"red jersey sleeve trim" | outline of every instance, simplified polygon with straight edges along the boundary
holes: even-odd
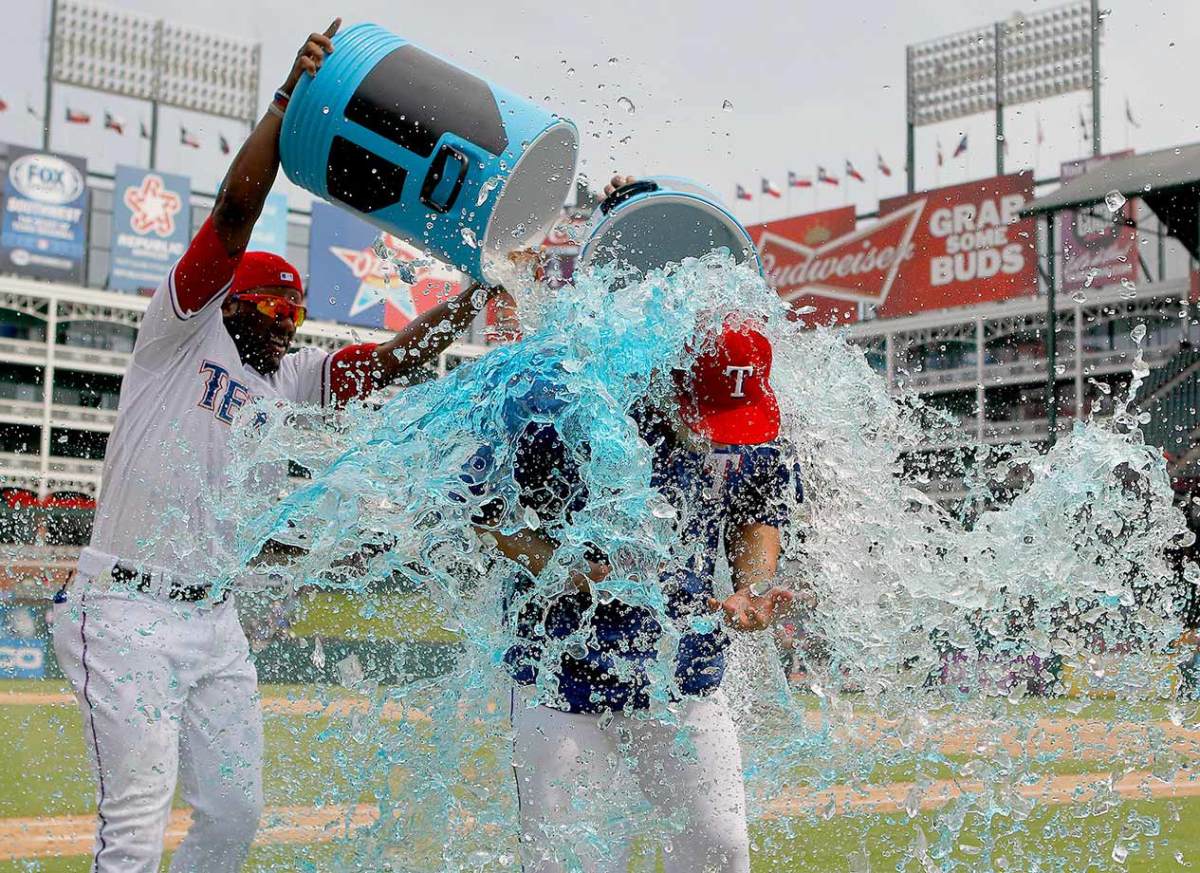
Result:
[[[376,389],[374,354],[377,344],[368,343],[347,346],[328,356],[323,375],[322,396],[324,404],[341,407],[351,400],[365,397]]]
[[[231,285],[234,273],[241,259],[241,255],[230,256],[216,233],[210,216],[201,227],[171,272],[169,279],[172,306],[177,317],[185,320],[199,313],[215,300],[223,298]]]

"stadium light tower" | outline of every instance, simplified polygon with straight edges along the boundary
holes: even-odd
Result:
[[[51,8],[43,139],[43,148],[49,150],[53,84],[68,84],[103,92],[151,101],[150,168],[156,164],[159,105],[168,105],[254,124],[254,109],[258,99],[260,44],[185,27],[149,16],[76,0],[52,0]]]
[[[906,47],[907,134],[906,139],[908,192],[915,191],[915,127],[994,110],[995,114],[997,175],[1004,172],[1004,106],[1031,102],[1080,90],[1092,90],[1092,153],[1100,154],[1099,59],[1099,36],[1102,17],[1096,0],[1077,1],[1028,15],[1017,13],[1007,20]]]

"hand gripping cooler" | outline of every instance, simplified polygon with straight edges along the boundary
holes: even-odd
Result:
[[[637,181],[616,190],[598,206],[580,254],[579,265],[584,267],[615,260],[644,273],[692,257],[699,258],[719,248],[727,248],[738,263],[747,263],[761,274],[762,266],[757,249],[747,231],[710,191],[689,181],[671,177],[656,177]]]
[[[360,23],[334,36],[335,51],[327,57],[317,77],[302,76],[291,97],[282,126],[279,149],[287,177],[308,191],[359,213],[370,222],[491,285],[499,281],[491,262],[518,248],[539,244],[556,220],[572,184],[578,155],[578,133],[574,124],[433,55],[378,26]]]

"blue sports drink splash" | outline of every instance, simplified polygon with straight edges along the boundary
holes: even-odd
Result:
[[[614,568],[594,594],[648,610],[665,629],[652,671],[652,715],[670,724],[673,714],[672,666],[680,631],[658,581],[663,563],[684,559],[673,520],[651,482],[651,451],[629,416],[632,404],[657,392],[655,377],[690,365],[689,341],[736,311],[756,320],[772,344],[785,450],[802,468],[807,502],[790,507],[778,582],[816,595],[799,620],[813,646],[803,687],[787,687],[769,633],[737,636],[721,686],[739,731],[758,870],[884,869],[869,853],[886,856],[888,869],[1073,870],[1087,866],[1067,844],[1046,836],[1071,829],[1086,810],[1094,853],[1147,852],[1160,821],[1109,790],[1084,804],[1056,805],[1031,789],[1086,756],[1112,755],[1112,767],[1145,769],[1164,785],[1188,771],[1170,732],[1191,715],[1171,708],[1144,726],[1145,741],[1104,750],[1076,719],[1088,701],[1030,691],[1055,663],[1084,684],[1102,672],[1117,698],[1103,718],[1147,719],[1147,701],[1170,694],[1161,681],[1163,654],[1179,631],[1169,603],[1173,579],[1165,551],[1185,533],[1160,453],[1144,445],[1131,404],[1140,375],[1106,420],[1084,422],[1052,448],[972,449],[961,510],[949,511],[922,492],[911,458],[945,445],[957,423],[913,397],[894,398],[859,349],[834,330],[804,330],[750,262],[729,254],[712,254],[631,280],[610,266],[578,272],[572,285],[530,299],[545,307],[523,339],[373,406],[351,406],[337,423],[264,404],[261,425],[247,415],[236,430],[234,486],[220,493],[238,527],[247,561],[269,538],[308,547],[287,570],[298,582],[361,592],[364,617],[371,601],[367,587],[396,575],[406,577],[421,611],[461,642],[449,675],[372,691],[372,717],[332,724],[314,740],[334,747],[338,770],[321,801],[349,806],[376,797],[377,821],[352,833],[318,869],[517,870],[516,796],[508,721],[513,690],[503,660],[516,638],[501,606],[513,570],[471,527],[483,499],[504,499],[503,529],[554,529],[561,547],[529,596],[552,605],[591,543],[604,544]],[[512,435],[529,422],[553,425],[577,463],[588,501],[578,512],[538,515],[520,504]],[[652,819],[624,783],[597,787],[576,810],[578,837],[606,851],[631,835],[662,847],[680,839],[684,822]],[[820,793],[827,788],[893,789],[905,785],[890,831],[878,837],[879,814],[846,814]],[[246,485],[255,463],[289,458],[313,471],[313,478],[279,501]],[[810,827],[844,827],[851,857],[817,867]],[[482,447],[490,447],[490,497],[477,497],[467,485]],[[544,664],[592,643],[586,621],[579,633],[547,645]],[[554,700],[553,669],[534,691],[540,701]],[[409,717],[385,719],[385,704],[400,704]],[[688,755],[689,737],[679,732],[680,755]]]
[[[374,24],[358,24],[333,36],[334,49],[316,77],[302,76],[290,100],[280,135],[281,162],[290,179],[310,192],[359,213],[370,222],[489,284],[498,283],[490,264],[513,250],[540,243],[558,216],[575,177],[579,135],[573,123],[444,60]]]

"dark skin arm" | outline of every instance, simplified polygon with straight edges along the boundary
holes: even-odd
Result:
[[[281,119],[268,112],[263,115],[234,158],[217,196],[212,216],[213,227],[230,256],[240,255],[245,249],[276,177],[280,163],[279,138]],[[342,23],[340,18],[334,20],[324,33],[312,33],[301,48],[291,71],[280,89],[290,95],[301,75],[315,75],[322,65],[325,55],[334,51],[331,39]]]
[[[382,386],[412,375],[423,366],[438,357],[471,322],[485,304],[503,289],[499,287],[487,289],[480,293],[480,285],[473,283],[454,299],[445,302],[426,312],[399,331],[388,341],[379,345],[374,349],[369,367],[378,385]]]

